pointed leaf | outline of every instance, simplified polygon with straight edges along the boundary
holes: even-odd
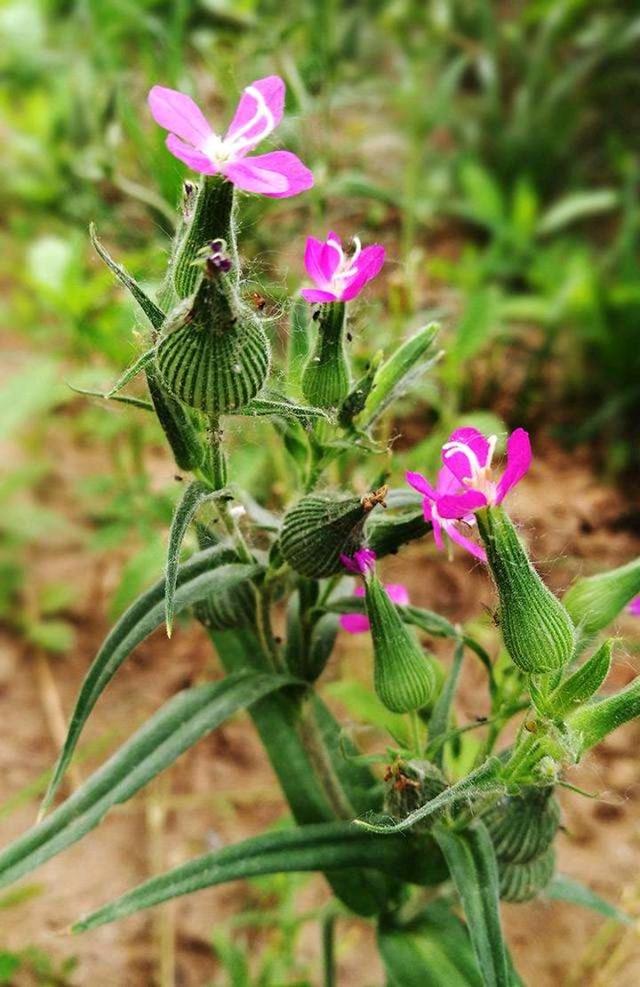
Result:
[[[235,410],[232,414],[254,417],[283,417],[297,421],[307,429],[311,428],[314,422],[320,419],[329,420],[329,416],[324,410],[315,407],[295,404],[284,399],[276,399],[260,397],[256,397],[242,407]]]
[[[399,397],[406,393],[412,384],[430,367],[434,364],[441,354],[433,352],[433,344],[439,330],[438,324],[432,323],[421,329],[401,345],[380,368],[362,412],[355,422],[364,430],[369,429],[391,404]]]
[[[71,718],[67,736],[42,805],[41,814],[50,805],[70,761],[86,720],[104,690],[118,669],[134,648],[163,623],[165,616],[164,591],[164,578],[140,596],[124,613],[110,632],[97,654],[84,680]],[[259,573],[260,567],[236,564],[225,564],[215,568],[226,548],[223,544],[197,554],[180,568],[174,603],[175,613],[207,597],[210,593],[226,590]]]
[[[175,594],[179,563],[179,555],[183,540],[189,525],[200,506],[208,500],[231,496],[225,489],[213,491],[206,485],[197,480],[187,486],[175,509],[170,528],[167,555],[165,585],[166,628],[168,637],[171,637],[173,625]]]
[[[148,350],[137,358],[131,366],[126,369],[111,388],[105,393],[105,397],[109,399],[113,398],[125,385],[150,364],[154,357],[155,353],[155,349],[153,348]]]
[[[270,693],[296,682],[291,677],[244,671],[220,681],[189,689],[177,694],[139,729],[127,743],[123,746],[69,798],[48,817],[0,852],[0,887],[13,882],[71,845],[100,823],[110,808],[129,799],[150,780],[171,764],[186,750],[239,710],[248,707]]]
[[[479,968],[482,972],[486,987],[508,987],[511,979],[501,926],[499,903],[499,883],[496,859],[490,837],[483,823],[477,820],[464,831],[456,832],[452,828],[441,825],[434,827],[434,836],[443,852],[462,902],[469,931]]]
[[[313,871],[331,871],[360,867],[375,868],[383,872],[394,874],[407,869],[410,857],[415,857],[417,847],[404,838],[382,838],[363,833],[347,822],[332,822],[295,828],[261,835],[204,855],[150,880],[103,907],[74,925],[73,932],[86,931],[185,894],[231,881],[266,874]]]
[[[130,293],[142,309],[154,329],[159,330],[165,319],[164,313],[146,294],[126,270],[113,259],[97,237],[95,225],[91,223],[89,231],[92,244],[101,258],[117,279]]]
[[[544,890],[544,895],[550,898],[563,901],[593,910],[608,918],[615,920],[626,925],[635,925],[634,918],[602,898],[589,888],[569,877],[561,874],[556,874]]]
[[[123,395],[109,395],[100,391],[75,386],[71,384],[68,384],[71,390],[81,395],[95,397],[105,400],[109,400],[133,406],[149,411],[155,410],[151,402],[135,397]]]

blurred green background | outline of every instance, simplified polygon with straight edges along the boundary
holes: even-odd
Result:
[[[256,292],[266,298],[275,338],[285,339],[288,302],[304,279],[302,258],[305,235],[323,236],[329,228],[387,245],[386,270],[355,317],[354,360],[361,363],[434,316],[442,322],[443,361],[405,407],[408,442],[398,461],[419,468],[431,464],[443,435],[464,415],[480,413],[586,452],[600,476],[625,483],[640,464],[640,281],[638,277],[640,133],[640,12],[635,1],[543,0],[499,4],[483,0],[323,0],[265,0],[5,0],[0,5],[0,125],[3,171],[0,187],[0,319],[4,332],[0,406],[3,470],[0,479],[0,616],[29,643],[55,655],[74,645],[73,588],[52,566],[38,566],[44,546],[70,545],[96,564],[114,549],[124,552],[109,604],[113,616],[162,569],[165,532],[176,492],[156,424],[141,411],[105,407],[73,392],[67,385],[105,388],[138,351],[133,306],[92,253],[87,234],[91,220],[113,253],[151,290],[161,281],[184,169],[168,152],[146,109],[146,93],[154,82],[191,92],[221,131],[229,120],[241,88],[262,75],[280,73],[287,83],[287,115],[275,138],[302,157],[317,176],[314,191],[294,200],[243,199],[240,243]],[[279,501],[287,473],[274,446],[235,440],[233,476],[265,501]]]

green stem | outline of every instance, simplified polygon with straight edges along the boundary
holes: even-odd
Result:
[[[422,724],[417,710],[413,710],[408,714],[410,733],[411,743],[413,751],[418,758],[422,756],[423,749],[422,736]]]
[[[336,772],[317,720],[314,706],[307,700],[302,705],[298,722],[298,734],[316,774],[323,788],[328,801],[333,811],[338,819],[354,819],[357,814],[342,786]]]
[[[335,950],[335,915],[330,913],[323,917],[321,926],[322,936],[323,978],[323,987],[336,987]]]

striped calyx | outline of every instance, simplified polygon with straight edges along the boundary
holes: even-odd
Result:
[[[505,797],[493,807],[483,818],[491,836],[497,859],[502,862],[512,864],[523,864],[528,863],[546,851],[551,845],[556,835],[560,821],[560,809],[551,787],[545,788],[528,788],[522,795]]]
[[[394,604],[375,574],[370,571],[365,577],[365,601],[374,652],[374,687],[380,701],[393,712],[403,713],[420,709],[428,703],[435,690],[436,680],[431,659],[423,650],[414,634],[402,620]]]
[[[633,597],[640,593],[640,557],[627,564],[611,571],[579,579],[571,586],[563,598],[563,602],[578,628],[586,635],[592,635],[608,626],[620,613]]]
[[[179,303],[178,310],[170,315],[165,326],[166,333],[157,346],[156,359],[159,372],[168,391],[185,404],[211,415],[234,411],[241,408],[261,390],[268,374],[270,358],[269,344],[258,317],[241,303],[228,274],[204,259],[205,271],[200,270],[201,282],[191,304]]]
[[[200,272],[196,262],[204,246],[210,241],[221,240],[226,243],[232,264],[237,267],[237,256],[235,242],[234,207],[234,186],[220,176],[204,177],[198,189],[191,188],[185,198],[183,221],[177,233],[169,269],[170,288],[175,299],[189,298],[195,292],[200,278]]]
[[[553,846],[549,846],[543,853],[526,863],[505,863],[498,860],[498,866],[500,897],[503,901],[518,903],[529,901],[545,889],[553,876],[555,868],[555,852]]]
[[[443,792],[447,787],[447,782],[443,774],[437,766],[430,761],[414,759],[409,761],[399,760],[390,765],[385,776],[386,787],[384,807],[386,811],[397,820],[401,820]],[[430,828],[437,817],[437,813],[416,826],[416,831],[420,832]]]
[[[524,672],[531,675],[559,672],[569,660],[574,650],[574,627],[569,615],[561,603],[544,584],[533,567],[511,521],[501,506],[492,506],[476,511],[479,532],[486,548],[488,563],[499,594],[500,606],[500,624],[505,645],[512,660]]]
[[[323,408],[336,408],[342,404],[349,395],[351,379],[345,349],[346,305],[342,302],[333,302],[321,305],[316,320],[318,333],[315,345],[303,371],[301,380],[302,392],[311,405]]]
[[[339,556],[353,554],[360,546],[364,521],[369,512],[378,504],[383,503],[386,488],[362,498],[337,496],[328,494],[311,494],[304,497],[285,513],[280,540],[280,550],[285,561],[298,573],[313,579],[319,579],[337,574],[344,568]]]

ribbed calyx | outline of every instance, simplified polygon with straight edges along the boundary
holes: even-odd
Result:
[[[500,898],[505,901],[513,903],[520,903],[531,900],[546,888],[554,874],[555,866],[555,851],[551,845],[546,851],[527,863],[519,864],[498,862]]]
[[[491,836],[497,858],[504,863],[522,864],[530,862],[548,849],[556,836],[560,821],[560,809],[551,787],[545,788],[530,788],[520,795],[501,799],[483,818]]]
[[[218,176],[203,178],[201,186],[185,198],[183,222],[177,236],[175,247],[170,266],[170,276],[173,290],[177,299],[189,298],[195,291],[200,279],[200,269],[194,264],[204,246],[211,241],[222,240],[226,243],[234,269],[238,270],[234,220],[235,199],[233,184]]]
[[[302,374],[301,384],[304,397],[314,406],[324,408],[336,408],[342,404],[348,396],[350,388],[350,373],[345,350],[346,305],[342,302],[333,302],[321,305],[316,322],[318,333],[315,345]]]
[[[385,811],[400,821],[447,789],[447,782],[443,774],[434,763],[424,760],[414,759],[409,761],[397,761],[388,769],[385,779],[387,784],[384,807]],[[423,832],[429,829],[436,820],[438,814],[436,813],[422,823],[418,823],[415,828],[415,832]]]
[[[258,317],[242,303],[238,296],[230,274],[212,266],[204,256],[205,271],[198,270],[200,282],[192,302],[187,304],[183,302],[170,314],[165,325],[166,333],[158,344],[156,355],[157,366],[167,390],[185,404],[211,415],[234,411],[242,407],[262,389],[268,373],[270,357],[269,344]]]
[[[374,652],[374,687],[380,701],[393,712],[404,713],[420,709],[428,703],[434,693],[436,682],[431,660],[423,650],[412,632],[402,620],[395,606],[375,574],[369,572],[365,577],[365,600]]]
[[[350,556],[360,547],[364,520],[370,511],[384,500],[385,489],[362,498],[325,494],[310,494],[304,497],[285,514],[280,540],[280,550],[285,561],[298,573],[309,578],[318,579],[334,575],[344,569],[340,558],[342,554]]]
[[[608,626],[618,615],[636,594],[640,593],[640,557],[627,564],[611,571],[577,580],[569,589],[563,598],[563,602],[578,628],[586,635],[592,635]]]
[[[476,511],[478,528],[486,549],[488,562],[498,591],[500,603],[500,625],[505,645],[514,663],[525,673],[535,675],[560,671],[574,651],[574,630],[571,618],[561,603],[544,584],[533,567],[508,516],[499,505]]]

